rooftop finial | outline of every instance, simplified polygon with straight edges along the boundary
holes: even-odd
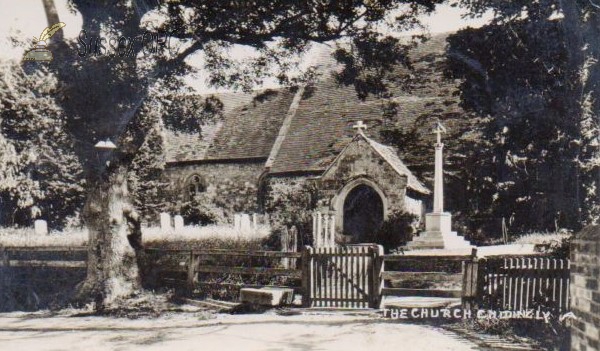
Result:
[[[364,121],[360,120],[354,125],[353,124],[353,128],[357,130],[357,134],[358,133],[362,134],[367,129],[367,125],[362,122]]]

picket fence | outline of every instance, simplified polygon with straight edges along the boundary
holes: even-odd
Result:
[[[570,279],[570,260],[541,257],[506,257],[467,261],[465,263],[463,290],[463,299],[468,305],[472,304],[480,308],[517,311],[530,310],[545,310],[560,314],[568,311],[570,303],[569,289]]]

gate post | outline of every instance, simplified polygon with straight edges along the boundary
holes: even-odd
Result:
[[[372,264],[372,268],[370,274],[370,286],[369,307],[372,308],[378,309],[381,307],[382,297],[382,291],[384,284],[383,276],[384,266],[384,259],[383,261],[384,249],[380,244],[369,248],[371,254]]]
[[[302,266],[302,277],[301,275],[303,293],[302,298],[302,303],[303,307],[310,307],[312,303],[311,299],[312,271],[312,258],[313,248],[309,246],[305,246],[302,252],[301,264]]]
[[[472,249],[471,257],[467,260],[462,262],[462,271],[463,275],[462,294],[461,298],[463,309],[470,310],[476,308],[477,300],[479,289],[478,290],[479,284],[483,282],[478,279],[479,275],[479,263],[477,259],[477,247]]]
[[[189,295],[193,295],[195,285],[198,281],[197,275],[196,271],[199,265],[200,260],[198,255],[195,255],[193,250],[190,250],[189,259],[188,269],[187,274],[187,287]]]

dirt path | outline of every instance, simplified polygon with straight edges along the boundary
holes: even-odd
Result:
[[[14,314],[0,314],[0,349],[4,351],[79,350],[174,350],[178,351],[193,350],[220,350],[385,350],[478,350],[476,345],[442,329],[424,326],[394,323],[371,316],[325,315],[321,314],[309,315],[281,316],[275,314],[261,315],[219,315],[216,319],[202,320],[200,314],[180,313],[154,319],[141,319],[135,320],[101,317],[88,317],[52,316],[41,314]]]

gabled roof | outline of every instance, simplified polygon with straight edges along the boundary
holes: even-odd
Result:
[[[398,156],[395,150],[391,147],[383,145],[371,139],[361,132],[356,134],[353,139],[349,142],[335,158],[323,173],[326,174],[331,167],[335,164],[338,159],[342,158],[344,154],[355,141],[362,140],[366,141],[368,145],[392,167],[396,173],[407,178],[407,187],[416,192],[423,194],[430,194],[431,192],[424,184],[419,181]]]
[[[403,175],[407,177],[407,187],[414,191],[419,192],[425,194],[430,194],[431,192],[424,184],[420,182],[402,161],[398,156],[395,150],[391,147],[380,144],[369,138],[363,135],[362,135],[372,148],[383,158],[387,161],[398,174]]]
[[[460,98],[456,93],[460,82],[444,78],[446,35],[439,35],[416,47],[413,52],[415,73],[400,67],[393,73],[399,77],[410,75],[419,76],[418,80],[409,80],[408,86],[400,84],[392,86],[391,93],[398,106],[398,115],[390,119],[383,118],[384,100],[371,97],[362,102],[357,96],[354,87],[339,85],[328,71],[315,84],[306,87],[304,92],[285,89],[271,91],[228,113],[218,131],[211,139],[207,137],[185,139],[196,145],[186,146],[180,143],[170,148],[186,157],[178,157],[176,161],[231,160],[253,157],[266,160],[271,153],[273,157],[269,162],[269,174],[276,175],[307,173],[317,175],[323,172],[356,134],[352,127],[359,119],[367,124],[371,140],[384,148],[381,130],[396,130],[402,133],[399,137],[394,137],[400,158],[414,170],[418,169],[427,174],[432,172],[433,158],[431,125],[436,118],[440,117],[453,135],[448,137],[448,151],[461,135],[470,130],[470,123],[459,103]],[[294,94],[302,94],[296,109],[291,109]],[[447,159],[448,164],[452,164],[452,156],[449,152]],[[381,153],[394,153],[380,148]],[[286,128],[281,128],[285,120]]]
[[[246,102],[226,111],[223,121],[217,123],[203,126],[201,135],[197,134],[179,133],[168,130],[165,133],[167,157],[167,162],[172,164],[180,162],[231,160],[246,159],[267,158],[281,126],[294,95],[294,91],[286,89],[261,91],[254,96],[248,96],[236,99]]]
[[[164,131],[166,154],[166,163],[174,163],[182,161],[191,161],[204,159],[208,148],[214,138],[216,133],[221,126],[221,123],[215,123],[217,124],[203,125],[201,134],[176,132],[167,129]]]

